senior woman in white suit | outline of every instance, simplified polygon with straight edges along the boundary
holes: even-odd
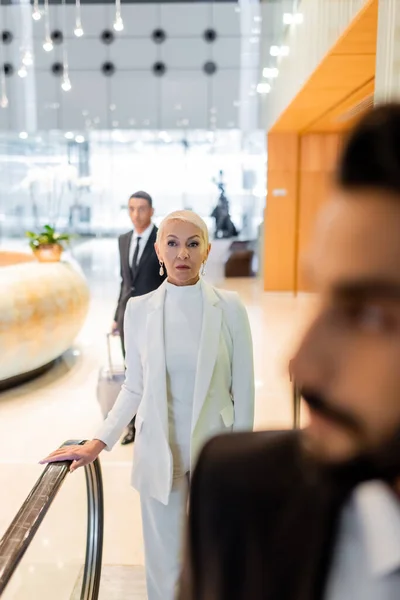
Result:
[[[93,461],[103,449],[112,448],[132,418],[136,415],[136,434],[132,478],[132,484],[138,490],[141,500],[148,600],[173,600],[179,575],[183,536],[182,535],[190,476],[200,450],[206,441],[217,433],[253,429],[254,405],[254,382],[252,340],[246,310],[236,293],[217,289],[200,279],[210,251],[207,226],[199,216],[190,211],[178,211],[167,216],[159,228],[156,249],[162,273],[166,269],[168,278],[162,286],[150,294],[129,300],[125,317],[126,361],[126,378],[115,405],[93,440],[82,446],[60,449],[42,461],[73,460],[71,471]]]

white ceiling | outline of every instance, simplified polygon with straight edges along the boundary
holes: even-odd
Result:
[[[15,40],[9,45],[1,45],[3,55],[0,61],[12,63],[16,72],[21,64],[23,48],[32,47],[35,63],[25,80],[15,74],[6,80],[9,108],[0,110],[0,130],[9,131],[85,130],[89,128],[106,129],[181,129],[238,128],[249,130],[258,128],[259,99],[254,89],[260,78],[260,56],[261,29],[263,49],[278,43],[282,32],[282,16],[291,0],[260,3],[241,0],[238,5],[226,2],[216,3],[121,4],[125,30],[117,34],[113,44],[106,46],[100,40],[101,31],[112,28],[114,17],[114,5],[82,5],[82,22],[85,36],[77,39],[73,34],[75,15],[75,6],[50,5],[50,30],[60,29],[65,35],[72,90],[66,93],[61,90],[61,79],[51,74],[51,64],[63,61],[63,45],[47,54],[42,47],[45,35],[43,18],[38,22],[32,21],[30,5],[1,6],[0,11],[0,29],[12,31]],[[101,64],[110,60],[117,68],[112,78],[101,74]],[[155,44],[150,35],[159,27],[167,33],[167,40],[161,44]],[[165,63],[168,72],[162,77],[154,76],[151,66],[158,61]],[[218,37],[214,43],[207,43],[202,36],[207,28],[214,28]],[[208,61],[216,62],[218,72],[208,77],[202,67]]]

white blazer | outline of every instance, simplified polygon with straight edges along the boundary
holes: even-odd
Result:
[[[169,442],[168,409],[164,336],[164,306],[166,287],[165,282],[155,292],[129,300],[125,314],[126,378],[114,407],[95,437],[105,443],[108,450],[113,447],[132,418],[136,415],[136,434],[132,478],[132,485],[142,494],[147,494],[167,505],[173,481],[173,462]],[[194,395],[191,438],[191,461],[192,469],[203,445],[211,437],[219,433],[235,430],[252,430],[254,417],[254,379],[252,339],[246,310],[236,293],[216,289],[202,280],[201,285],[203,300],[203,318]]]

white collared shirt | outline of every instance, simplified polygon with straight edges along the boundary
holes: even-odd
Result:
[[[147,229],[139,235],[139,234],[134,231],[132,236],[131,241],[129,252],[129,264],[131,268],[132,266],[133,257],[135,250],[136,246],[138,237],[140,237],[138,258],[137,265],[140,261],[147,243],[152,232],[154,227],[152,222]]]
[[[400,502],[391,489],[381,481],[371,481],[358,486],[341,514],[339,534],[327,587],[326,600],[400,600]]]

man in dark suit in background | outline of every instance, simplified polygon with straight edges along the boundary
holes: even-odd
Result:
[[[128,207],[130,217],[134,227],[133,231],[124,234],[119,237],[119,248],[121,271],[121,287],[111,332],[120,334],[123,355],[125,356],[124,331],[124,317],[126,306],[130,298],[147,294],[158,288],[165,278],[159,274],[160,269],[158,259],[154,247],[157,234],[157,227],[151,222],[154,211],[151,195],[143,191],[138,191],[130,197]],[[134,418],[128,427],[128,431],[122,441],[122,445],[131,444],[135,437]]]

